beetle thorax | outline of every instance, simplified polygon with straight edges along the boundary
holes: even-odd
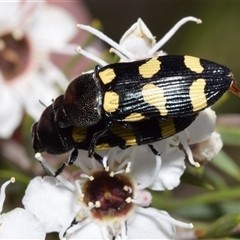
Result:
[[[85,127],[93,125],[97,123],[101,118],[101,97],[102,93],[99,85],[92,76],[92,74],[83,74],[72,81],[69,85],[64,95],[64,107],[66,114],[73,125],[81,127]]]

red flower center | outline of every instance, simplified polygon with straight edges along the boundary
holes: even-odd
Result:
[[[109,176],[109,173],[105,172],[98,172],[93,175],[94,179],[93,181],[88,180],[83,187],[84,201],[87,206],[90,201],[94,204],[97,202],[100,202],[100,207],[96,207],[91,210],[91,212],[96,219],[103,220],[113,220],[113,218],[118,218],[125,217],[130,211],[133,207],[133,203],[127,203],[125,199],[133,198],[133,188],[132,184],[127,176],[123,174],[118,174],[113,177]]]

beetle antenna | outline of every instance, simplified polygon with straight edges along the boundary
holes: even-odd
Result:
[[[46,104],[44,104],[40,99],[38,100],[40,104],[46,108],[47,108]]]

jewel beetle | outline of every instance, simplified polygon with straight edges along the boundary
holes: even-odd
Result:
[[[69,126],[86,127],[94,126],[101,121],[105,122],[103,128],[94,134],[92,138],[89,152],[92,153],[99,138],[107,132],[113,123],[117,122],[124,128],[129,128],[134,129],[134,124],[138,122],[154,119],[161,121],[165,121],[169,118],[181,118],[193,116],[200,111],[212,105],[221,98],[224,93],[229,90],[240,96],[240,91],[237,87],[232,73],[226,66],[210,61],[190,56],[166,55],[133,62],[110,64],[101,68],[96,66],[94,72],[80,75],[71,82],[67,88],[63,96],[55,100],[53,104],[55,115],[54,119],[57,125],[63,129]]]
[[[82,127],[70,126],[63,128],[60,127],[56,124],[54,110],[52,104],[45,108],[38,122],[34,123],[32,127],[32,142],[35,153],[41,152],[45,152],[56,155],[66,153],[73,149],[74,149],[70,155],[68,165],[71,165],[76,159],[78,155],[78,149],[89,150],[94,134],[104,128],[105,124],[103,120],[92,126],[88,127]],[[103,150],[118,146],[123,149],[130,146],[148,144],[167,138],[182,131],[190,125],[196,118],[197,114],[192,116],[183,118],[169,118],[165,121],[159,121],[153,118],[145,121],[141,121],[133,123],[133,128],[123,128],[119,123],[115,122],[96,142],[95,150]],[[94,152],[93,155],[96,160],[101,161],[101,158]]]

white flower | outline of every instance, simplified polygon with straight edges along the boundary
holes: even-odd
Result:
[[[43,109],[38,100],[42,100],[46,105],[50,104],[52,99],[59,95],[59,88],[65,88],[68,82],[63,74],[51,61],[49,57],[49,52],[57,52],[57,48],[62,53],[74,54],[66,44],[75,34],[75,26],[74,21],[70,15],[64,10],[54,6],[54,7],[44,2],[38,2],[13,1],[9,2],[0,2],[0,22],[1,26],[0,33],[0,98],[1,105],[0,110],[0,138],[9,138],[21,121],[25,111],[35,119],[38,119]]]
[[[119,44],[115,42],[101,32],[89,26],[78,24],[77,26],[81,29],[85,30],[95,35],[113,47],[109,51],[113,52],[119,56],[121,60],[120,61],[128,62],[146,58],[149,58],[154,56],[165,55],[166,53],[162,51],[158,51],[176,32],[182,25],[189,21],[193,21],[197,23],[201,23],[201,20],[190,16],[191,17],[186,17],[177,22],[171,30],[167,33],[166,33],[164,37],[156,43],[155,38],[142,20],[139,18],[137,22],[132,25],[124,34],[121,39]],[[103,66],[108,64],[95,56],[78,47],[77,51],[83,55],[97,62]]]
[[[207,108],[199,113],[199,114],[195,121],[187,128],[183,131],[175,135],[176,144],[178,145],[181,143],[187,154],[188,159],[190,163],[198,167],[200,166],[198,162],[209,160],[216,156],[221,149],[223,144],[219,134],[215,132],[216,118],[216,114],[211,108]]]
[[[7,186],[15,181],[15,180],[16,179],[12,178],[11,179],[3,184],[1,188],[0,199],[0,239],[45,239],[46,234],[39,220],[31,213],[24,209],[20,208],[16,208],[7,213],[3,214],[2,213],[3,204],[5,199],[5,190]]]
[[[150,151],[148,146],[134,147],[124,150],[116,148],[106,151],[103,160],[105,168],[93,159],[88,159],[86,151],[79,151],[80,158],[75,162],[81,170],[76,181],[76,173],[69,177],[69,182],[61,176],[56,178],[50,177],[41,178],[37,177],[30,182],[23,199],[23,203],[26,209],[34,214],[38,217],[45,228],[45,232],[59,232],[60,239],[64,237],[67,239],[137,239],[142,238],[173,239],[175,234],[175,225],[187,228],[192,228],[192,224],[186,224],[173,219],[165,212],[149,207],[152,199],[151,195],[145,188],[150,188],[158,190],[165,189],[172,189],[179,183],[174,180],[179,178],[184,169],[184,153],[177,147],[172,147],[168,144],[162,144],[159,148],[165,152],[171,152],[171,159],[164,155],[163,156],[155,155]],[[44,159],[39,156],[39,160],[54,174],[55,170],[51,168]],[[181,162],[181,164],[174,164],[177,162]],[[166,183],[164,178],[167,178]]]
[[[203,141],[196,144],[190,145],[191,151],[192,149],[193,156],[195,160],[196,161],[200,162],[200,163],[212,160],[219,152],[221,149],[223,145],[220,134],[216,132],[212,132],[212,133],[209,138]]]

